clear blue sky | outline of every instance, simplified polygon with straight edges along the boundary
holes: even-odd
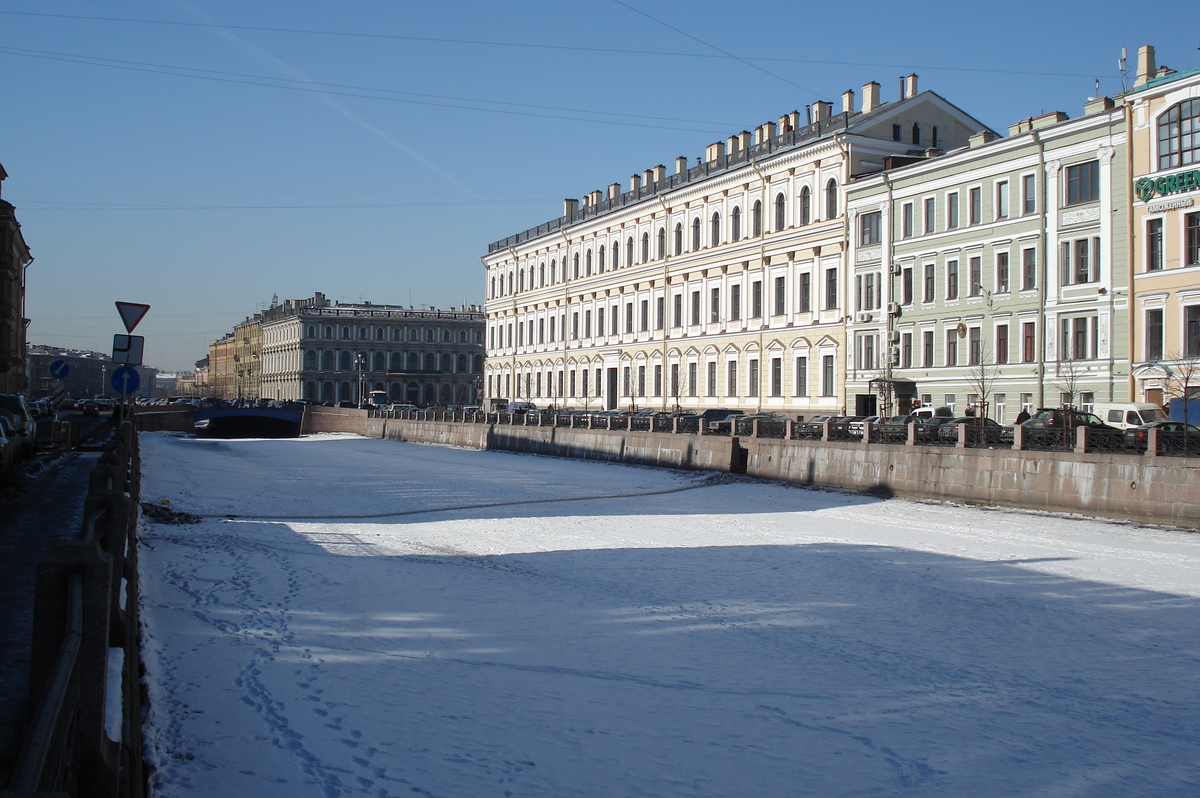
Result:
[[[1156,45],[1159,63],[1182,69],[1197,67],[1200,10],[1194,1],[957,3],[928,6],[869,2],[732,4],[707,0],[594,0],[590,2],[489,2],[164,0],[160,1],[0,0],[0,61],[5,85],[0,161],[9,173],[2,196],[14,205],[36,260],[27,273],[30,342],[109,352],[113,333],[122,332],[114,300],[153,305],[137,332],[146,336],[146,364],[166,370],[190,369],[212,340],[271,300],[325,293],[333,299],[444,307],[483,301],[482,255],[488,243],[558,216],[563,197],[578,197],[680,155],[696,158],[707,144],[822,99],[839,104],[841,91],[878,79],[886,101],[896,98],[899,75],[917,71],[921,88],[935,91],[1000,132],[1017,119],[1057,109],[1078,116],[1097,79],[1104,95],[1121,91],[1117,59],[1125,45],[1133,71],[1139,44]]]

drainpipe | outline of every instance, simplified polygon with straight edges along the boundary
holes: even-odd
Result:
[[[1036,355],[1037,385],[1037,403],[1035,407],[1044,407],[1046,355],[1046,338],[1049,332],[1046,328],[1046,310],[1048,270],[1048,203],[1049,195],[1047,190],[1048,178],[1046,171],[1045,144],[1037,130],[1032,130],[1031,134],[1037,147],[1038,158],[1041,207],[1041,223],[1039,236],[1040,262],[1040,270],[1038,288],[1038,330]]]
[[[664,211],[664,221],[663,284],[663,326],[662,359],[664,369],[661,400],[661,409],[666,411],[666,402],[669,385],[669,367],[667,349],[668,345],[669,327],[666,322],[667,307],[666,300],[668,296],[669,272],[671,253],[671,248],[666,245],[667,226],[670,221],[670,209],[660,193],[655,195]]]
[[[1129,373],[1127,377],[1127,392],[1131,401],[1138,401],[1137,386],[1132,367],[1137,357],[1136,347],[1137,311],[1134,304],[1135,264],[1136,256],[1140,251],[1132,206],[1132,198],[1123,205],[1127,213],[1127,284],[1126,289],[1128,337],[1128,357]],[[1127,98],[1123,101],[1122,115],[1126,140],[1126,179],[1124,191],[1131,191],[1133,183],[1134,163],[1132,107]]]
[[[888,173],[884,171],[882,176],[886,187],[889,214],[883,240],[886,250],[886,257],[881,258],[881,262],[888,275],[887,285],[888,289],[887,301],[883,303],[886,321],[886,356],[884,361],[885,393],[885,406],[881,415],[888,417],[892,415],[892,403],[894,388],[892,381],[893,369],[890,338],[895,326],[895,321],[888,308],[895,299],[895,287],[892,272],[894,216],[894,186]]]
[[[510,400],[517,399],[520,394],[519,377],[517,373],[517,357],[516,352],[517,348],[516,339],[512,343],[511,367],[513,384],[511,393]],[[511,296],[510,305],[512,313],[514,325],[518,327],[518,336],[522,335],[519,326],[521,323],[517,317],[517,291],[513,291]],[[514,261],[514,269],[520,270],[518,254],[514,246],[508,249]]]
[[[766,324],[762,321],[766,316],[766,309],[764,305],[763,315],[760,319],[758,332],[759,360],[759,380],[758,393],[756,397],[756,412],[762,412],[762,405],[761,401],[763,376],[762,372],[764,328]],[[764,292],[768,284],[765,267],[765,224],[762,228],[763,234],[759,236],[759,261]],[[751,159],[750,164],[760,180],[760,206],[765,210],[767,205],[766,200],[766,179],[755,161]]]
[[[563,389],[557,397],[559,406],[565,397],[565,393],[567,381],[565,377],[567,348],[566,323],[570,313],[570,294],[569,281],[574,278],[568,277],[567,260],[569,253],[570,239],[561,228],[560,233],[564,241],[565,254],[562,263],[564,311],[560,328],[559,343],[562,351],[561,360],[563,379]],[[557,376],[552,369],[552,379]]]
[[[848,184],[849,170],[849,151],[844,139],[844,134],[836,134],[833,139],[842,154],[842,164],[843,172],[839,187],[843,189]],[[839,202],[839,210],[841,214],[843,231],[841,239],[843,243],[842,257],[849,271],[850,265],[848,261],[848,245],[850,233],[849,224],[849,218],[843,202]],[[843,349],[843,363],[846,359],[845,352],[848,338],[847,331],[849,316],[848,312],[842,315]],[[843,378],[841,395],[843,402],[841,413],[846,415],[846,392],[845,381]],[[844,283],[841,287],[843,297],[838,300],[845,306],[848,302],[848,289]],[[843,368],[840,372],[844,375],[847,369]],[[843,283],[850,282],[843,279]]]

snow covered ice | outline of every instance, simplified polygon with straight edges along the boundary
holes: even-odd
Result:
[[[142,525],[141,571],[151,714],[147,730],[156,796],[427,796],[441,798],[608,796],[1196,796],[1200,782],[1200,534],[1079,519],[892,500],[695,473],[413,445],[337,434],[288,440],[207,440],[143,433],[143,499],[206,517],[194,526]]]

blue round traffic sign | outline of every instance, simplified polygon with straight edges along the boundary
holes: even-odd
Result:
[[[136,370],[128,366],[121,366],[114,371],[111,376],[110,382],[115,392],[121,395],[126,395],[135,393],[140,385],[140,376]]]
[[[52,378],[60,380],[66,378],[70,371],[70,366],[64,359],[57,359],[52,361],[49,367],[49,373]]]

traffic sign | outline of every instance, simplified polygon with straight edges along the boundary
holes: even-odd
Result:
[[[115,334],[114,336],[112,361],[132,365],[141,365],[143,361],[144,343],[144,336],[138,336]]]
[[[70,366],[64,359],[57,359],[52,361],[49,367],[49,372],[51,377],[57,380],[61,380],[66,378],[70,371]]]
[[[115,304],[124,325],[128,333],[131,333],[150,308],[150,305],[144,304],[117,301]]]
[[[135,393],[138,389],[140,384],[140,375],[135,369],[128,366],[121,366],[114,371],[110,378],[110,382],[115,392],[121,395],[126,395]]]

